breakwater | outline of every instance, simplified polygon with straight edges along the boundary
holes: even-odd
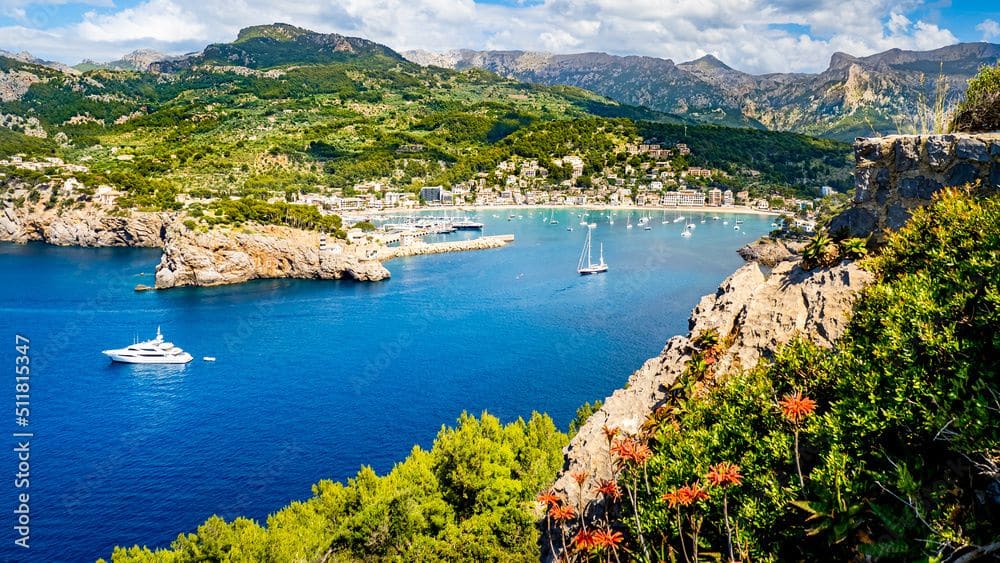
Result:
[[[452,252],[493,249],[503,247],[514,241],[514,235],[492,235],[466,240],[452,241],[433,243],[428,243],[421,241],[415,241],[408,244],[395,247],[380,247],[377,255],[378,260],[389,260],[395,258]]]

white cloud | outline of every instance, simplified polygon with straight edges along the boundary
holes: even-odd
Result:
[[[170,0],[150,0],[133,8],[125,9],[110,15],[100,15],[89,11],[76,29],[83,39],[96,42],[125,42],[146,39],[168,43],[199,39],[205,36],[206,29],[194,13],[187,11]]]
[[[887,25],[890,33],[894,35],[908,32],[910,30],[912,23],[907,17],[901,14],[894,12],[890,14],[889,21]]]
[[[472,0],[342,0],[332,3],[279,0],[150,0],[126,9],[87,13],[79,23],[58,27],[25,25],[41,35],[0,33],[0,49],[28,49],[41,56],[74,62],[83,57],[115,56],[136,47],[147,46],[177,53],[200,49],[207,43],[233,40],[240,27],[280,21],[324,32],[337,32],[369,38],[399,50],[414,49],[444,50],[453,48],[542,50],[552,52],[604,51],[616,54],[633,54],[672,58],[676,63],[711,53],[736,68],[750,72],[817,71],[824,69],[832,53],[840,50],[860,57],[891,48],[928,49],[958,42],[951,31],[913,15],[922,0],[708,0],[686,1],[640,0],[548,0],[520,5],[477,4]],[[29,0],[0,0],[0,9],[29,6],[28,14],[39,8]],[[989,19],[976,28],[986,34],[999,32],[997,23]]]
[[[978,31],[982,32],[982,41],[991,41],[1000,37],[1000,23],[992,19],[986,19],[977,25],[975,29]]]

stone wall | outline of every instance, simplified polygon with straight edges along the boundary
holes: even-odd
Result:
[[[876,240],[882,240],[884,229],[897,229],[907,221],[913,208],[927,204],[934,193],[948,186],[960,186],[977,181],[1000,190],[1000,133],[984,134],[914,135],[873,138],[859,138],[855,143],[856,171],[856,189],[853,207],[831,221],[830,230],[834,235],[865,236],[874,233]]]

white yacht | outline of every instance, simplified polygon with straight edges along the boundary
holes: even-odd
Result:
[[[104,350],[102,353],[108,356],[113,362],[144,364],[185,364],[193,360],[192,356],[170,342],[165,342],[159,327],[155,339],[136,343],[121,349]]]
[[[450,223],[452,227],[458,230],[482,230],[484,227],[484,223],[474,221],[468,218],[464,218],[464,219]]]
[[[582,251],[578,265],[578,273],[582,275],[587,275],[600,273],[608,271],[608,267],[604,260],[603,253],[603,242],[600,246],[600,257],[598,263],[593,263],[591,255],[591,238],[592,228],[588,228],[588,231],[583,251]]]

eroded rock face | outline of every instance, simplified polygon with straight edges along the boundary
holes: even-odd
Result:
[[[20,243],[39,241],[61,246],[83,246],[94,247],[115,246],[156,248],[162,246],[162,240],[166,227],[173,219],[172,214],[132,212],[124,216],[115,216],[93,207],[59,212],[55,209],[46,210],[41,206],[24,206],[20,208],[8,205],[0,209],[0,241]]]
[[[703,297],[689,319],[690,334],[669,339],[660,355],[649,360],[629,378],[626,386],[614,392],[597,412],[591,416],[566,448],[566,463],[553,488],[575,502],[582,497],[584,504],[594,501],[593,507],[600,511],[599,499],[593,492],[598,480],[612,478],[609,446],[603,427],[616,428],[625,433],[636,434],[647,417],[666,400],[666,392],[683,372],[693,352],[692,339],[706,330],[716,329],[721,337],[733,343],[720,356],[716,371],[720,374],[732,369],[749,369],[773,355],[779,346],[799,335],[824,346],[829,346],[843,334],[859,291],[871,282],[872,276],[850,261],[826,270],[803,271],[798,258],[783,258],[771,269],[756,262],[746,264],[725,280],[714,294]],[[583,471],[588,477],[581,490],[569,473]]]
[[[375,281],[387,279],[390,272],[375,258],[374,247],[359,244],[351,245],[334,242],[328,250],[320,250],[320,234],[275,226],[260,226],[251,231],[219,229],[197,234],[181,224],[174,223],[167,230],[163,247],[164,253],[157,268],[155,288],[160,289],[184,286],[210,286],[237,283],[264,278],[338,279],[346,278],[361,281]]]
[[[110,246],[163,248],[164,252],[156,273],[156,289],[184,286],[209,286],[237,283],[260,278],[350,279],[361,281],[387,280],[389,273],[378,260],[377,248],[372,245],[331,242],[330,249],[320,251],[320,234],[283,227],[259,226],[253,231],[217,229],[202,234],[183,226],[183,218],[177,214],[130,212],[122,216],[112,214],[110,208],[94,205],[74,210],[45,210],[42,205],[16,207],[9,203],[0,208],[0,241],[20,243],[39,241],[55,245],[105,247]]]
[[[802,242],[764,237],[742,247],[737,252],[746,262],[757,262],[766,267],[773,267],[782,261],[795,259],[800,253],[806,244]]]

